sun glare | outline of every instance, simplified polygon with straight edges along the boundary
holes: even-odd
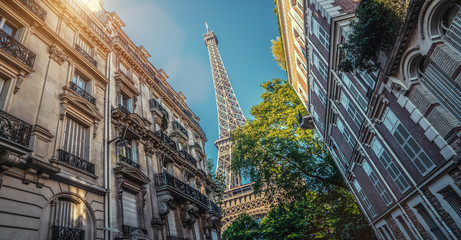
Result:
[[[100,9],[100,7],[99,0],[79,0],[83,3],[88,7],[90,11],[95,12],[99,11]]]

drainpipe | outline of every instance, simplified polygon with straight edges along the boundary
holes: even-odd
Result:
[[[104,174],[104,187],[106,190],[104,212],[104,239],[112,239],[112,233],[111,226],[112,228],[111,213],[111,208],[112,203],[111,196],[111,161],[110,146],[109,142],[111,138],[111,124],[110,117],[111,119],[110,110],[110,100],[111,76],[111,70],[112,52],[110,52],[107,59],[106,76],[109,80],[109,82],[106,87],[105,92],[104,118]]]

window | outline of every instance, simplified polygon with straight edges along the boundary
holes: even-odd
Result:
[[[66,118],[65,122],[65,126],[63,140],[63,150],[73,155],[84,159],[88,159],[88,145],[89,139],[88,137],[89,133],[89,129],[83,126],[71,118]]]
[[[365,194],[362,189],[357,180],[355,179],[353,183],[361,198],[369,212],[372,217],[376,216],[376,213],[373,207]]]
[[[54,213],[51,220],[52,228],[51,226],[52,235],[51,239],[67,239],[68,236],[71,235],[76,239],[85,239],[85,223],[86,218],[85,209],[82,204],[79,204],[69,199],[61,197],[57,199],[56,204],[54,207]]]
[[[343,73],[342,76],[342,80],[345,85],[349,90],[351,95],[351,98],[357,100],[358,104],[362,107],[363,110],[367,110],[367,105],[368,105],[367,101],[363,95],[359,92],[357,88],[352,82],[349,78],[346,73]]]
[[[120,153],[122,157],[127,159],[132,162],[137,163],[136,150],[136,142],[133,140],[128,140],[128,144],[126,146],[122,146],[120,149]]]
[[[384,167],[389,175],[393,180],[401,192],[403,192],[407,190],[410,186],[409,184],[397,166],[393,160],[389,155],[384,149],[380,142],[375,138],[372,142],[371,145],[373,151],[380,161],[381,163]]]
[[[0,29],[7,34],[13,37],[15,37],[17,30],[17,28],[11,23],[7,21],[4,17],[0,17]]]
[[[369,165],[367,161],[363,161],[362,165],[363,169],[367,175],[368,175],[374,186],[377,191],[387,206],[388,206],[392,203],[392,199],[391,198],[387,192],[384,186],[376,174],[372,169],[370,165]]]
[[[410,240],[416,240],[412,233],[410,229],[403,218],[401,217],[403,216],[397,216],[396,218],[399,224],[402,226],[404,230],[404,234],[408,237],[409,237]]]
[[[364,118],[353,103],[352,105],[349,99],[343,91],[341,91],[340,99],[342,104],[357,127],[360,128]]]
[[[420,215],[428,227],[430,231],[438,240],[446,240],[447,238],[428,212],[427,211],[425,207],[420,203],[414,207]]]
[[[328,79],[328,69],[324,64],[321,59],[316,55],[318,54],[312,54],[313,56],[313,63],[316,68],[317,68],[320,73],[320,74],[323,79],[321,80],[327,81]]]
[[[324,125],[321,119],[315,110],[313,109],[315,111],[312,111],[313,115],[315,120],[319,126],[322,132],[324,131]]]
[[[331,154],[336,161],[336,162],[339,167],[341,171],[341,172],[346,173],[346,169],[344,167],[343,163],[338,156],[334,150],[333,148],[331,151]]]
[[[128,98],[126,95],[122,94],[120,94],[119,101],[119,107],[124,111],[128,113],[132,113],[133,111],[133,109],[132,98]]]
[[[387,226],[388,225],[383,225],[382,228],[386,234],[389,239],[394,240],[395,240],[395,239]]]
[[[420,173],[424,175],[434,168],[435,166],[424,151],[403,125],[393,112],[388,108],[383,118],[383,122],[386,127],[391,133],[393,135],[397,142],[403,149],[418,169]]]
[[[312,18],[312,25],[313,33],[318,39],[324,47],[328,50],[329,48],[329,35],[322,27],[317,21],[315,18]]]
[[[447,42],[452,48],[461,53],[460,35],[461,29],[461,9],[459,5],[454,4],[446,9],[442,17],[441,25],[442,27],[442,31],[444,34],[443,38],[445,42]]]
[[[341,120],[338,117],[337,122],[337,126],[340,131],[348,144],[352,150],[354,148],[356,143],[354,139],[353,139],[351,135],[345,128]]]
[[[447,187],[443,189],[439,192],[438,193],[442,195],[443,199],[445,199],[458,215],[460,218],[461,216],[461,198],[451,186],[447,186]]]
[[[335,140],[332,138],[331,137],[334,146],[338,151],[341,157],[343,162],[345,163],[346,167],[347,167],[349,163],[347,158],[346,158],[344,154],[337,144]]]
[[[80,37],[79,37],[77,41],[77,45],[84,51],[90,55],[92,55],[93,52],[92,49],[88,43]]]
[[[317,81],[313,81],[313,85],[314,91],[319,98],[323,105],[326,106],[326,98],[323,92],[319,87],[316,82]]]
[[[138,212],[138,207],[136,195],[127,191],[123,191],[122,195],[123,219],[123,224],[128,226],[135,227],[139,227]]]

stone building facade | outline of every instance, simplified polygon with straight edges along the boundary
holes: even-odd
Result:
[[[400,30],[399,37],[389,51],[381,53],[380,62],[381,70],[374,72],[355,71],[351,72],[342,72],[337,69],[342,57],[340,48],[352,30],[350,25],[358,2],[348,0],[307,0],[303,2],[307,49],[309,111],[314,123],[317,134],[325,143],[363,212],[380,239],[461,239],[461,172],[460,168],[461,150],[461,73],[461,10],[459,2],[442,0],[436,1],[408,0],[404,23]]]
[[[6,0],[0,3],[0,239],[188,239],[193,240],[220,239],[220,209],[213,201],[215,186],[209,174],[204,149],[206,137],[199,123],[200,119],[187,106],[184,95],[175,91],[167,82],[168,75],[164,71],[153,66],[148,60],[150,56],[144,47],[135,45],[123,31],[124,23],[115,12],[106,12],[99,0]]]

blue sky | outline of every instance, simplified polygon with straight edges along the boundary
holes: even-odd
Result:
[[[163,68],[170,77],[169,82],[176,91],[182,91],[187,98],[186,102],[189,106],[201,119],[200,123],[207,136],[206,151],[209,157],[217,161],[217,151],[213,142],[218,139],[218,127],[216,103],[207,49],[203,41],[203,34],[207,31],[203,22],[208,21],[209,29],[214,31],[218,38],[218,47],[235,93],[246,119],[250,118],[249,109],[260,102],[261,83],[276,77],[286,79],[286,73],[278,67],[273,59],[270,48],[272,39],[279,35],[278,30],[273,0],[143,0],[104,0],[104,8],[108,11],[115,11],[127,25],[124,30],[137,45],[143,45],[152,56],[150,60],[157,69]]]

